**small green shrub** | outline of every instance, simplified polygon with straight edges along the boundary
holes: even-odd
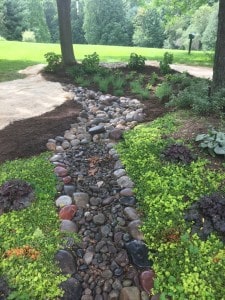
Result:
[[[208,134],[200,134],[196,137],[195,141],[200,142],[200,147],[204,149],[208,149],[209,153],[213,156],[215,156],[215,154],[220,155],[225,155],[225,133],[216,131],[217,130],[212,129],[208,131]]]
[[[157,74],[154,72],[151,74],[151,77],[149,81],[149,82],[151,85],[155,85],[159,78]]]
[[[91,81],[87,79],[83,76],[77,76],[75,79],[75,83],[83,87],[89,87],[91,82],[89,82]]]
[[[124,86],[126,82],[125,78],[123,77],[121,77],[123,76],[119,74],[115,74],[114,77],[114,79],[112,81],[112,85],[114,90],[122,90],[122,89]]]
[[[99,56],[95,51],[94,53],[89,55],[85,55],[85,57],[82,61],[82,66],[84,69],[86,73],[91,73],[89,74],[97,72],[99,69],[99,63],[100,61]]]
[[[168,82],[163,82],[163,83],[158,85],[155,91],[155,95],[161,100],[162,100],[168,97],[172,94],[172,89],[171,85],[168,84]]]
[[[101,78],[99,82],[98,81],[99,90],[104,93],[107,93],[109,88],[109,86],[111,82],[111,77],[106,77],[108,78]]]
[[[49,52],[44,55],[44,56],[48,64],[45,68],[46,71],[51,72],[55,72],[61,68],[62,64],[62,56],[53,52]]]
[[[133,80],[135,81],[131,81],[130,84],[131,92],[135,94],[140,94],[142,89],[142,85],[141,84],[138,80]]]
[[[172,64],[173,60],[173,54],[169,53],[170,52],[165,52],[164,55],[163,59],[164,60],[160,61],[160,70],[163,75],[165,75],[171,72],[171,68],[170,68],[169,64]]]
[[[145,64],[145,62],[146,58],[142,56],[135,53],[131,53],[130,56],[128,63],[128,67],[133,70],[139,70],[144,68]]]
[[[25,42],[36,42],[35,33],[32,31],[27,31],[29,30],[25,31],[22,33],[22,41]]]

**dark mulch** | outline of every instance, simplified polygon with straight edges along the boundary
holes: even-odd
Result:
[[[0,164],[8,160],[15,160],[13,159],[28,157],[39,154],[44,151],[46,151],[46,143],[49,138],[53,138],[58,135],[63,135],[65,131],[70,128],[70,124],[75,123],[81,107],[73,101],[68,101],[63,104],[52,111],[39,116],[23,120],[17,121],[9,125],[2,130],[0,130]],[[161,102],[152,95],[150,99],[142,102],[145,104],[146,121],[151,121],[164,114],[167,112],[163,103],[159,103]],[[74,82],[64,73],[61,73],[57,75],[45,74],[46,79],[52,81],[57,81],[63,84],[70,84]],[[159,74],[158,68],[150,66],[146,66],[143,73],[150,75],[154,72]],[[126,94],[123,96],[132,96],[127,94]]]

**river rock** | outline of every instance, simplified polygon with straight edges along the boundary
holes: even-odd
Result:
[[[152,289],[154,285],[154,278],[155,274],[153,270],[148,270],[144,271],[140,274],[139,279],[142,289],[148,294],[150,294]]]
[[[77,223],[72,222],[74,221],[68,220],[62,220],[60,227],[60,229],[63,233],[63,231],[66,232],[73,232],[77,233],[78,232],[78,228],[76,224]]]
[[[139,227],[141,226],[142,222],[138,219],[133,221],[128,224],[128,231],[130,235],[131,235],[133,239],[138,240],[144,240],[144,238],[143,234],[140,230]]]
[[[124,209],[124,213],[127,218],[132,221],[132,220],[136,220],[139,219],[138,213],[137,213],[136,209],[135,209],[132,207],[127,207]]]
[[[69,251],[63,250],[58,250],[58,251],[55,256],[55,259],[58,263],[61,270],[63,274],[74,274],[76,271],[76,264],[73,256]]]
[[[87,193],[81,192],[77,192],[73,194],[73,199],[78,208],[87,208],[89,204],[89,195]]]
[[[117,181],[118,185],[122,188],[130,188],[134,187],[134,184],[128,176],[124,176],[120,177]]]
[[[71,220],[75,214],[77,210],[77,206],[75,205],[69,205],[62,207],[59,213],[59,218],[65,220]]]
[[[57,201],[55,202],[57,207],[62,207],[67,205],[71,205],[72,203],[72,198],[70,196],[64,195],[59,197],[55,200]]]
[[[125,287],[121,290],[119,298],[119,300],[141,300],[140,296],[140,292],[138,288],[133,286],[129,287]]]
[[[64,177],[68,175],[68,170],[63,167],[58,166],[56,167],[55,167],[54,171],[56,175],[60,177]]]
[[[64,300],[80,300],[80,299],[82,295],[82,288],[80,282],[76,279],[72,277],[70,278],[69,278],[65,281],[63,281],[60,285],[64,292],[64,294],[61,299]]]
[[[148,258],[148,249],[144,242],[139,240],[133,240],[133,241],[126,243],[125,246],[133,264],[137,266],[139,268],[149,268],[151,267],[153,263]]]

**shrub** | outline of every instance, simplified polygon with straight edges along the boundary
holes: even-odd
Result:
[[[168,97],[172,94],[172,89],[171,84],[170,86],[167,82],[163,82],[163,83],[158,85],[155,91],[155,95],[161,100],[162,100]]]
[[[216,131],[217,130],[212,129],[210,130],[209,130],[208,134],[200,134],[196,137],[195,141],[200,142],[200,147],[204,149],[208,149],[208,152],[213,156],[215,156],[215,154],[220,155],[225,155],[225,133]]]
[[[166,74],[170,73],[171,69],[169,65],[170,64],[173,62],[173,54],[169,53],[170,52],[166,52],[165,51],[164,56],[162,61],[160,61],[160,69],[161,73],[165,75]]]
[[[149,81],[149,82],[151,85],[155,85],[158,79],[160,78],[158,76],[154,71],[151,75],[151,77]]]
[[[211,193],[213,194],[203,196],[197,201],[190,206],[185,213],[185,220],[191,222],[192,233],[197,233],[200,238],[204,240],[208,238],[211,233],[215,232],[221,237],[224,242],[225,240],[225,197],[220,193]]]
[[[139,70],[144,68],[145,64],[145,62],[146,58],[142,56],[135,53],[131,53],[130,56],[128,63],[128,67],[133,70]]]
[[[98,71],[99,67],[99,63],[100,61],[99,56],[95,51],[94,53],[89,55],[85,55],[85,57],[82,61],[82,66],[85,72],[88,73],[94,73]]]
[[[62,56],[58,54],[56,54],[53,52],[49,52],[44,55],[44,57],[45,57],[48,64],[45,68],[46,71],[51,72],[55,72],[60,69],[60,68],[62,65]]]
[[[168,146],[167,146],[165,150],[162,153],[162,157],[166,160],[171,161],[169,162],[188,164],[190,163],[195,159],[194,156],[189,149],[185,146],[181,144],[173,144]]]
[[[32,31],[24,31],[22,34],[22,41],[25,42],[36,42],[35,33]]]

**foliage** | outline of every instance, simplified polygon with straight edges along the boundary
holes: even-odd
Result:
[[[133,70],[139,70],[144,68],[145,64],[145,62],[146,58],[141,55],[139,55],[135,53],[131,53],[130,56],[128,63],[128,67]]]
[[[208,134],[200,134],[196,137],[195,141],[200,142],[200,147],[204,149],[208,149],[209,153],[213,156],[215,156],[215,154],[220,155],[225,155],[225,133],[217,131],[213,129],[212,129],[208,131]]]
[[[46,71],[51,72],[55,72],[60,69],[60,68],[62,64],[62,56],[53,52],[49,52],[44,55],[44,57],[45,57],[48,64],[45,68]]]
[[[166,160],[171,162],[178,163],[189,164],[194,160],[194,156],[189,149],[185,146],[181,144],[176,144],[178,143],[167,146],[162,153],[162,157]]]
[[[71,3],[71,21],[72,35],[72,39],[74,44],[86,44],[85,33],[83,28],[84,18],[84,5],[83,1],[81,1],[77,2],[76,0],[72,0]]]
[[[154,72],[151,74],[151,77],[149,81],[149,82],[151,85],[155,85],[159,78],[157,74]]]
[[[213,193],[213,194],[202,196],[199,200],[195,202],[189,207],[185,213],[185,220],[191,222],[192,233],[197,233],[201,239],[206,240],[213,232],[218,234],[221,239],[225,242],[225,213],[224,215],[225,207],[225,198],[223,194],[219,193]]]
[[[170,64],[172,64],[173,60],[173,54],[168,52],[166,52],[165,51],[164,56],[162,61],[160,61],[160,69],[161,73],[165,75],[169,73],[170,73],[171,69],[169,65]]]
[[[217,34],[218,22],[218,6],[216,3],[213,7],[213,11],[211,13],[208,17],[208,20],[207,25],[203,34],[202,39],[203,49],[206,50],[214,50],[215,48],[216,38]]]
[[[25,31],[22,33],[22,41],[25,42],[36,42],[35,35],[36,34],[32,31],[27,31],[29,30]]]
[[[85,32],[85,38],[89,44],[117,45],[127,45],[131,44],[130,40],[130,36],[129,32],[130,28],[129,24],[127,24],[126,15],[123,4],[123,0],[107,0],[103,1],[99,0],[94,1],[90,0],[86,0],[84,3],[84,23],[83,27]]]
[[[55,299],[63,294],[59,288],[59,284],[66,279],[65,276],[60,275],[60,271],[54,260],[54,256],[59,247],[62,237],[59,228],[59,220],[55,209],[54,200],[56,193],[56,178],[53,172],[52,166],[47,159],[48,155],[46,153],[39,156],[28,159],[18,160],[7,162],[0,166],[0,186],[12,178],[24,180],[29,183],[35,191],[36,199],[29,208],[23,210],[6,213],[0,216],[0,234],[1,238],[0,253],[1,257],[0,272],[0,276],[5,276],[10,287],[11,293],[8,299],[42,299]]]
[[[168,82],[163,82],[163,83],[158,85],[155,91],[155,93],[156,97],[157,97],[161,100],[162,100],[169,97],[172,93],[172,89],[171,85],[168,84]]]
[[[89,55],[85,55],[85,57],[82,61],[82,66],[84,70],[84,72],[89,73],[96,73],[94,72],[98,71],[99,67],[99,63],[100,61],[99,56],[95,51],[94,53]]]
[[[134,20],[134,28],[133,41],[134,45],[137,45],[143,47],[162,48],[164,39],[164,27],[162,23],[161,18],[159,14],[156,9],[150,8],[146,9],[140,8],[142,9],[139,9],[136,16]]]
[[[224,180],[224,173],[219,171],[213,171],[207,168],[207,160],[199,159],[187,165],[165,163],[160,156],[165,147],[171,143],[171,139],[164,138],[174,132],[177,127],[176,114],[169,114],[148,124],[138,126],[134,129],[124,134],[124,140],[117,147],[122,162],[126,167],[128,174],[135,183],[134,191],[136,195],[140,209],[145,212],[142,229],[149,251],[149,258],[154,261],[153,268],[157,275],[154,281],[154,294],[160,293],[162,299],[223,299],[222,287],[225,279],[224,266],[224,260],[214,263],[214,259],[224,251],[224,246],[217,236],[212,234],[206,241],[202,241],[197,235],[192,235],[190,226],[185,222],[184,217],[185,210],[200,197],[217,191]]]

